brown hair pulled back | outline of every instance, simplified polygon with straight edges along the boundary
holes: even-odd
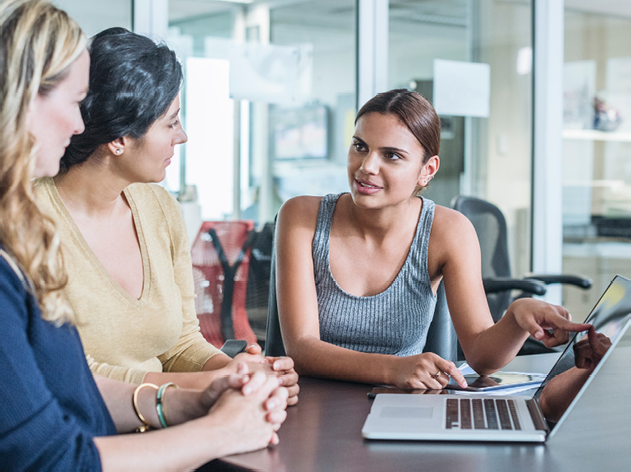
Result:
[[[423,164],[431,157],[439,154],[440,146],[440,133],[441,127],[439,118],[429,101],[416,92],[403,89],[396,89],[387,92],[379,93],[363,105],[356,116],[355,124],[363,115],[374,112],[386,115],[391,114],[397,116],[401,122],[416,138],[424,149]]]

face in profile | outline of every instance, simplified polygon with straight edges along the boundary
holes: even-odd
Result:
[[[55,176],[59,170],[59,163],[72,136],[83,132],[84,126],[79,106],[88,91],[90,58],[87,50],[84,50],[78,58],[70,65],[67,75],[59,82],[55,88],[45,95],[38,94],[30,106],[27,115],[27,129],[34,136],[36,143],[36,159],[32,177]]]
[[[173,101],[166,112],[152,124],[145,135],[140,139],[126,138],[129,142],[129,147],[121,156],[118,166],[123,166],[131,182],[160,182],[165,178],[167,166],[171,164],[171,160],[174,155],[175,146],[187,142],[187,136],[183,129],[179,118],[180,106],[179,94]]]
[[[383,206],[409,200],[416,187],[422,185],[424,165],[424,149],[416,138],[396,115],[371,112],[359,117],[349,151],[347,168],[351,194],[356,204],[369,207]]]

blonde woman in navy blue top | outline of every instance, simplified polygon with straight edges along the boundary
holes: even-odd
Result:
[[[87,93],[90,58],[86,49],[86,39],[76,23],[50,3],[40,0],[11,0],[0,3],[0,325],[0,469],[13,471],[32,470],[188,470],[220,456],[262,448],[279,440],[276,433],[286,414],[287,389],[279,386],[279,379],[258,372],[250,376],[244,363],[237,373],[216,381],[206,391],[147,386],[141,387],[105,378],[92,378],[71,311],[60,293],[66,282],[57,233],[52,220],[41,212],[33,197],[32,178],[56,175],[60,159],[72,136],[84,130],[79,104]],[[159,430],[137,435],[116,436],[146,426]]]
[[[480,250],[474,228],[462,214],[417,196],[439,170],[440,121],[431,104],[417,93],[404,90],[392,90],[378,95],[365,104],[357,115],[355,131],[348,154],[349,193],[322,197],[297,197],[285,203],[278,216],[276,247],[278,304],[281,328],[287,354],[294,359],[296,370],[301,374],[412,388],[443,388],[451,376],[463,386],[466,382],[453,363],[423,350],[434,309],[436,289],[443,279],[452,320],[468,363],[481,375],[496,371],[511,361],[529,334],[551,346],[566,342],[570,331],[585,330],[589,326],[573,324],[564,308],[528,298],[514,302],[500,321],[494,325],[486,300],[481,277]]]

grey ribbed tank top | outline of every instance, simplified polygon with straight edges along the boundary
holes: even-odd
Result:
[[[422,353],[425,345],[429,326],[433,317],[436,300],[431,288],[427,262],[429,237],[434,214],[434,203],[422,197],[422,208],[414,238],[403,266],[393,283],[385,290],[377,295],[364,297],[354,296],[342,290],[333,277],[329,260],[330,234],[333,212],[341,194],[322,197],[313,244],[314,272],[319,313],[320,337],[323,341],[360,352],[408,356]]]

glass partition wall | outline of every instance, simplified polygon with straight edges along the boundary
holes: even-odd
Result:
[[[563,294],[563,304],[579,317],[585,315],[617,273],[631,278],[631,5],[627,2],[566,0],[565,5],[565,32],[563,162],[563,272],[587,275],[594,280],[594,288],[588,293],[565,287]]]
[[[133,0],[110,0],[106,2],[99,0],[52,0],[52,3],[66,11],[81,27],[87,36],[92,36],[102,30],[111,27],[123,27],[132,30]]]
[[[250,218],[260,224],[272,220],[283,201],[295,195],[339,192],[347,189],[345,165],[357,104],[357,64],[356,23],[359,1],[335,0],[270,2],[262,1],[242,2],[169,0],[169,42],[181,55],[186,71],[183,106],[184,123],[189,134],[183,175],[173,166],[169,187],[178,190],[181,183],[196,186],[203,219]],[[455,110],[443,115],[442,168],[425,195],[446,207],[457,194],[475,195],[499,205],[509,224],[509,243],[515,275],[521,275],[529,269],[530,250],[531,84],[531,6],[529,1],[463,0],[389,0],[388,87],[414,88],[431,99],[435,82],[450,94],[450,75],[434,78],[436,60],[464,68],[470,63],[486,65],[486,111],[472,114]],[[475,89],[463,102],[475,99]]]
[[[409,88],[417,90],[429,99],[441,100],[440,94],[457,98],[449,111],[438,102],[434,102],[442,121],[440,170],[424,195],[442,205],[449,206],[456,195],[474,196],[490,201],[501,209],[507,221],[512,270],[515,277],[523,276],[530,268],[530,232],[532,105],[532,4],[528,1],[467,0],[436,0],[420,1],[390,0],[389,5],[389,88]],[[474,76],[481,65],[486,66],[487,76],[474,87]],[[484,93],[488,94],[484,103],[475,101]],[[463,94],[461,88],[471,87],[469,92]]]
[[[214,1],[198,2],[171,0],[169,4],[169,43],[176,48],[185,65],[184,108],[184,123],[189,136],[183,175],[174,175],[171,181],[196,186],[203,219],[243,218],[262,223],[273,220],[282,202],[293,196],[304,194],[325,194],[346,189],[345,162],[355,108],[355,0],[341,0],[277,2],[234,2]]]

